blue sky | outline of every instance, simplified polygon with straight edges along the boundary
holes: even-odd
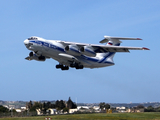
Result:
[[[32,100],[57,100],[62,99],[67,101],[70,96],[73,101],[84,103],[93,103],[104,102],[108,103],[151,102],[159,102],[160,100],[159,88],[160,82],[160,63],[160,51],[159,47],[160,41],[160,0],[114,0],[115,1],[107,0],[38,0],[1,0],[0,3],[0,39],[1,43],[0,52],[1,56],[0,69],[0,92],[1,90],[0,100],[14,101],[19,100],[27,101]],[[24,58],[28,56],[29,52],[24,45],[23,41],[30,36],[37,36],[49,39],[56,39],[73,42],[77,42],[97,44],[102,40],[104,35],[126,37],[138,37],[144,39],[141,41],[125,41],[120,45],[127,46],[147,47],[151,49],[150,51],[132,51],[129,53],[117,53],[114,58],[115,66],[96,69],[87,69],[79,70],[71,69],[68,71],[63,71],[55,69],[55,66],[58,62],[54,60],[50,59],[44,62],[32,61],[26,61]]]

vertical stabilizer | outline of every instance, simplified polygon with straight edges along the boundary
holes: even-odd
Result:
[[[143,40],[139,38],[132,38],[122,37],[118,37],[104,36],[104,39],[99,42],[102,43],[108,43],[105,45],[112,46],[120,46],[120,44],[123,43],[119,40]],[[105,53],[101,53],[99,54],[102,58],[99,63],[114,63],[113,60],[113,58],[115,54],[115,52],[109,52]]]

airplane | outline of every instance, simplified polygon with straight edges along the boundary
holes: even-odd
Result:
[[[129,52],[129,50],[149,50],[148,48],[144,47],[135,47],[119,46],[122,42],[119,40],[143,40],[139,38],[115,37],[107,36],[104,36],[104,39],[99,42],[102,43],[106,43],[106,45],[90,44],[83,43],[69,42],[58,40],[50,40],[44,39],[40,37],[33,36],[23,41],[27,49],[31,51],[29,54],[30,55],[24,59],[29,60],[45,61],[47,59],[51,58],[59,62],[56,66],[57,69],[65,70],[69,70],[69,67],[78,69],[89,68],[98,68],[110,66],[114,65],[114,63],[113,58],[116,52]]]

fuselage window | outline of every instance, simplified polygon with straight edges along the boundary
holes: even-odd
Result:
[[[37,38],[33,37],[29,38],[27,39],[29,40],[37,40]]]

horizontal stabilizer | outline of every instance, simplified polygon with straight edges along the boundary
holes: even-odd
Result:
[[[104,39],[99,42],[102,43],[108,43],[106,42],[111,41],[114,40],[112,41],[118,40],[116,41],[123,40],[143,40],[139,38],[134,38],[120,37],[114,37],[108,36],[104,36]]]

